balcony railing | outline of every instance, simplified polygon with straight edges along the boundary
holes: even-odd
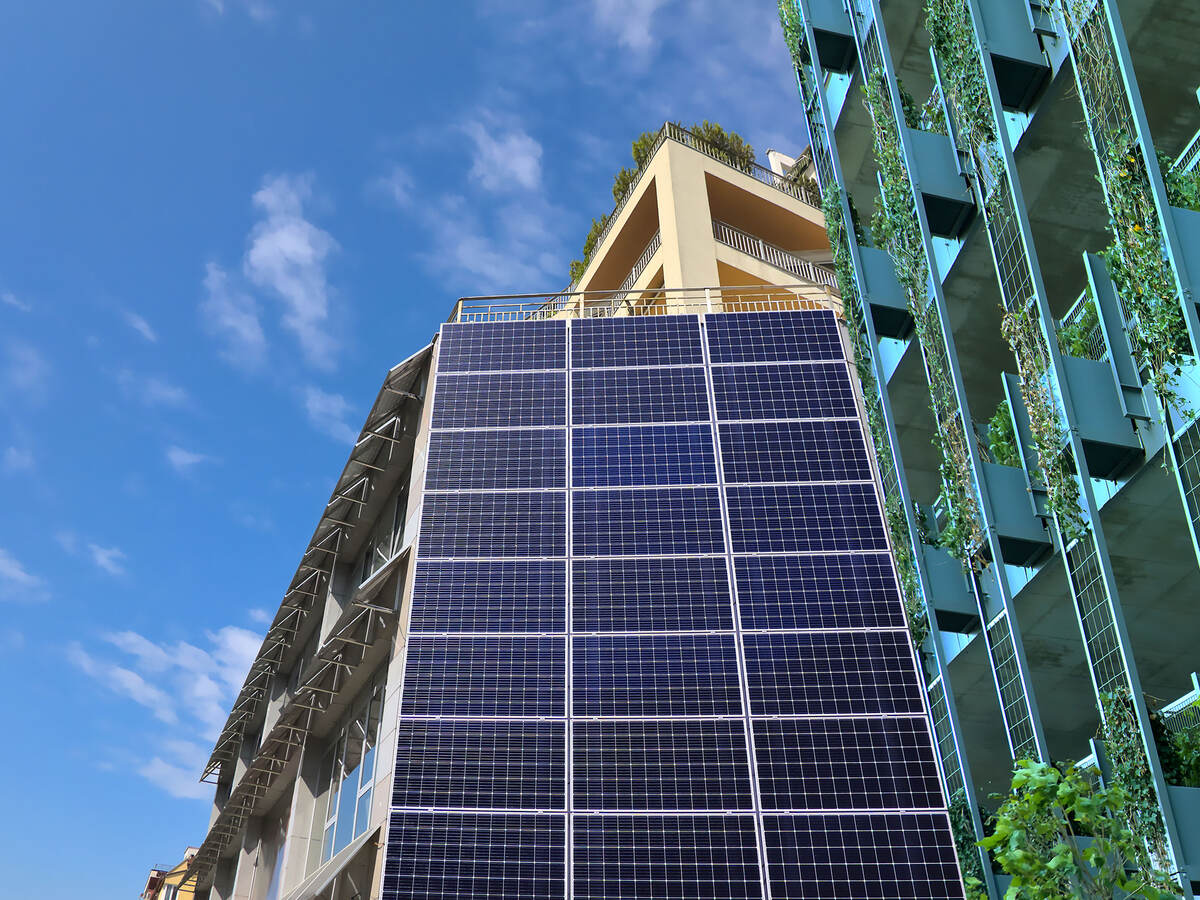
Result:
[[[618,293],[628,291],[642,274],[661,245],[661,232],[656,232],[643,250],[626,278],[618,289]]]
[[[752,163],[748,168],[733,160],[721,150],[674,123],[666,123],[659,131],[655,142],[647,157],[652,158],[662,144],[669,139],[690,147],[728,166],[749,175],[758,181],[781,191],[802,202],[819,209],[822,205],[819,194],[756,163]],[[648,167],[643,166],[637,173],[627,192],[616,205],[596,241],[597,249],[602,245],[629,199],[636,193],[638,186]]]
[[[719,242],[785,271],[812,282],[832,287],[837,287],[836,275],[831,271],[802,258],[786,250],[721,221],[713,220],[714,238]]]
[[[1084,291],[1061,321],[1058,328],[1059,348],[1062,353],[1079,358],[1102,361],[1108,358],[1108,350],[1098,320],[1084,333],[1068,342],[1065,337],[1080,328],[1082,323],[1089,314],[1089,310],[1094,308],[1088,294]]]
[[[448,321],[455,323],[481,323],[559,318],[582,318],[735,312],[765,312],[810,309],[832,309],[841,312],[841,300],[830,288],[821,284],[806,283],[781,286],[766,285],[678,289],[651,288],[637,291],[592,291],[461,298]]]

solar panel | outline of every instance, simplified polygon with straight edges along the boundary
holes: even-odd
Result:
[[[911,646],[906,632],[849,632],[825,631],[804,633],[764,633],[744,635],[745,654],[751,710],[756,715],[796,715],[833,716],[847,714],[923,714],[921,691],[914,673]]]
[[[401,707],[401,716],[565,716],[565,639],[548,637],[411,637],[408,644],[403,697]]]
[[[640,900],[644,898],[720,898],[724,900],[759,900],[762,895],[755,826],[751,815],[703,815],[681,816],[653,815],[580,815],[574,819],[574,896],[579,900]]]
[[[901,809],[937,808],[943,802],[929,730],[924,717],[892,718],[807,719],[766,719],[754,721],[754,744],[764,808],[776,810]]]
[[[698,365],[703,363],[699,324],[696,316],[650,316],[642,317],[600,318],[582,319],[571,324],[571,365],[575,368],[624,368],[634,366]]]
[[[799,556],[752,556],[735,558],[735,566],[742,626],[747,629],[901,627],[905,624],[889,553]]]
[[[726,482],[733,483],[843,481],[872,479],[872,474],[862,433],[858,423],[850,420],[777,421],[742,423],[725,423],[720,426],[721,451]]]
[[[742,712],[735,641],[733,635],[622,635],[576,638],[573,650],[574,681],[573,686],[574,710],[576,716],[643,716],[738,715]]]
[[[565,555],[566,532],[565,492],[526,492],[522,493],[477,493],[427,494],[421,518],[420,540],[425,558],[500,557],[541,557]]]
[[[729,520],[733,552],[738,553],[794,552],[850,550],[888,550],[878,502],[872,484],[819,484],[731,486],[728,491]]]
[[[588,810],[749,810],[753,808],[744,727],[742,720],[720,720],[574,721],[574,791],[576,808]]]
[[[724,558],[695,557],[666,559],[594,559],[576,560],[573,565],[573,597],[574,629],[585,632],[695,630],[733,629],[733,625],[727,569]]]
[[[843,363],[813,363],[800,365],[778,364],[714,367],[712,373],[717,414],[719,420],[792,419],[840,417],[851,418],[858,414],[846,367]]]
[[[447,323],[441,329],[438,369],[440,373],[525,370],[564,369],[566,362],[566,329],[564,321],[545,320],[541,321],[495,323],[485,329],[475,325]]]
[[[500,374],[441,375],[436,378],[435,397],[432,415],[432,427],[437,428],[526,427],[565,425],[565,372],[517,372]]]
[[[704,374],[702,368],[676,368],[672,369],[629,369],[572,371],[572,423],[578,425],[684,422],[689,421],[708,421],[709,415]]]
[[[529,722],[400,720],[397,735],[397,758],[392,801],[393,807],[445,807],[565,810],[566,743],[565,723],[548,721]]]
[[[445,900],[451,898],[470,900],[561,900],[565,895],[566,823],[563,815],[392,812],[389,825],[388,844],[381,895],[389,900]]]
[[[724,546],[717,488],[648,488],[636,490],[598,490],[573,492],[573,547],[575,555],[588,556],[699,554],[719,552]]]
[[[430,434],[426,478],[426,490],[514,489],[561,488],[566,487],[566,430],[558,428],[536,428],[520,430],[435,431]]]
[[[830,310],[813,310],[730,314],[707,317],[705,324],[713,364],[762,361],[836,360],[844,358],[835,315]]]
[[[844,900],[848,898],[888,898],[892,900],[962,900],[964,895],[945,814],[896,814],[764,816],[770,888],[773,900]]]
[[[488,560],[480,561],[418,562],[414,579],[410,631],[414,633],[427,632],[566,632],[566,561],[528,560]]]
[[[575,487],[708,484],[716,482],[716,466],[711,426],[697,425],[626,426],[572,429],[572,480]]]

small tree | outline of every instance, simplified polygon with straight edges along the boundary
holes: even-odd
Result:
[[[737,168],[748,171],[753,167],[756,157],[754,148],[738,134],[732,131],[726,132],[721,125],[705,120],[689,129],[694,136],[707,143],[722,154],[726,161]]]
[[[980,842],[1013,880],[1004,900],[1061,900],[1068,897],[1084,900],[1111,900],[1120,892],[1147,900],[1179,900],[1169,877],[1154,869],[1138,868],[1136,860],[1145,855],[1137,839],[1126,826],[1123,811],[1126,799],[1120,787],[1098,788],[1080,771],[1071,765],[1064,770],[1045,763],[1024,759],[1017,762],[1012,781],[1012,788],[994,817],[994,833]]]

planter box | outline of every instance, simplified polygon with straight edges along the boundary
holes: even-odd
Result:
[[[874,248],[859,247],[859,253],[866,290],[866,298],[877,334],[882,337],[905,339],[913,331],[913,321],[908,310],[907,301],[896,278],[893,261],[885,251]]]
[[[930,594],[928,601],[934,612],[939,629],[968,635],[978,629],[979,617],[976,601],[968,586],[961,562],[942,547],[922,547]]]
[[[1007,110],[1027,112],[1048,82],[1051,74],[1051,68],[1032,29],[1028,5],[1010,0],[981,0],[980,7],[984,24],[986,46],[991,56],[1002,105]]]
[[[848,17],[841,0],[808,0],[809,23],[813,30],[818,61],[823,69],[829,72],[848,73],[854,68],[857,58],[855,42]]]
[[[1031,566],[1049,554],[1052,546],[1049,533],[1041,519],[1033,513],[1023,469],[989,463],[983,463],[983,476],[993,515],[993,525],[996,530],[1004,562],[1014,565]]]
[[[914,183],[920,192],[931,233],[944,238],[957,239],[962,235],[975,217],[976,209],[973,196],[959,167],[955,149],[949,137],[915,129],[907,129],[909,143],[912,153],[911,166]]]
[[[1081,439],[1088,468],[1093,477],[1112,480],[1144,457],[1145,452],[1134,430],[1131,420],[1126,417],[1114,379],[1112,366],[1107,362],[1062,356],[1063,372],[1076,415],[1075,424]]]

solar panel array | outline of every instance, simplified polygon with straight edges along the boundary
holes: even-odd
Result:
[[[441,337],[400,715],[384,892],[387,899],[626,898],[963,898],[933,746],[837,322],[827,311],[445,325]]]

